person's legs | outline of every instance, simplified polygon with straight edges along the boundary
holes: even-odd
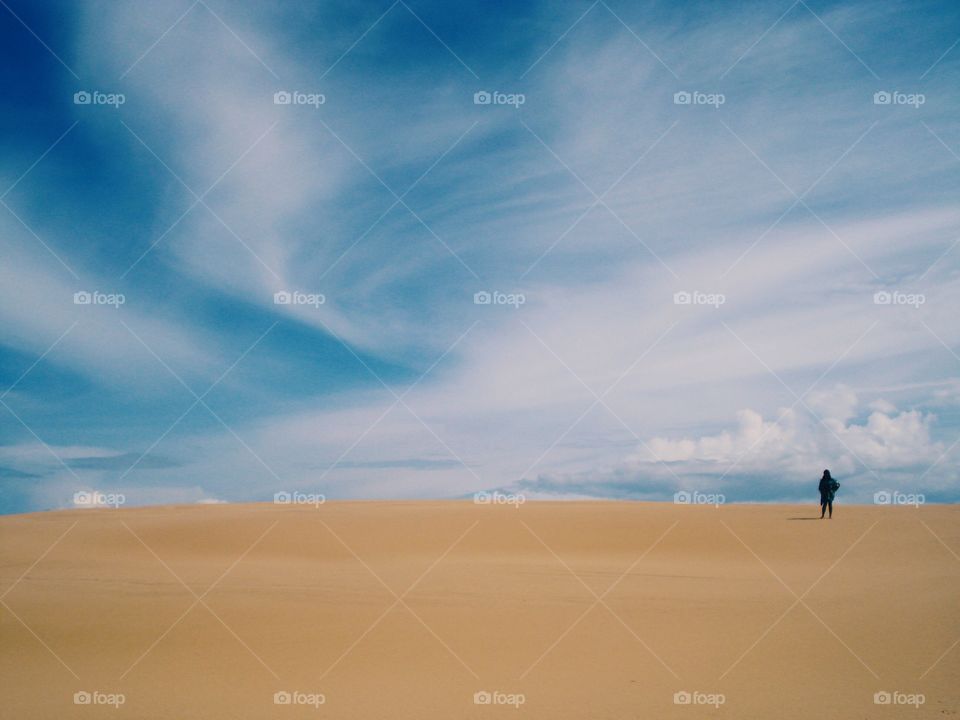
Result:
[[[829,514],[829,518],[832,519],[832,500],[828,501]]]
[[[820,519],[823,519],[826,512],[826,508],[827,502],[825,498],[821,498],[821,515]]]

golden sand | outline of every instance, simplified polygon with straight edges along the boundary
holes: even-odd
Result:
[[[0,707],[8,718],[487,718],[491,717],[574,718],[940,718],[956,716],[960,703],[960,510],[954,507],[837,507],[833,521],[819,521],[814,504],[705,507],[646,503],[527,503],[519,507],[453,502],[343,502],[314,506],[218,505],[63,511],[0,518]]]

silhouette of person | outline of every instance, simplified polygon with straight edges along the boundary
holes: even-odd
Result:
[[[823,519],[826,512],[829,510],[829,518],[832,520],[833,502],[836,492],[841,485],[833,479],[829,470],[825,469],[819,483],[818,489],[820,493],[821,519]]]

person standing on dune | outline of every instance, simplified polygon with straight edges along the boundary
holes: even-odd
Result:
[[[836,491],[840,488],[840,484],[832,478],[829,470],[825,469],[819,483],[818,487],[820,494],[821,516],[820,520],[824,518],[824,515],[829,508],[829,519],[832,519],[833,503]]]

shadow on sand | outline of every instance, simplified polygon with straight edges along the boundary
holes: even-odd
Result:
[[[820,516],[812,516],[808,517],[793,517],[787,519],[793,521],[800,520],[821,520]]]

